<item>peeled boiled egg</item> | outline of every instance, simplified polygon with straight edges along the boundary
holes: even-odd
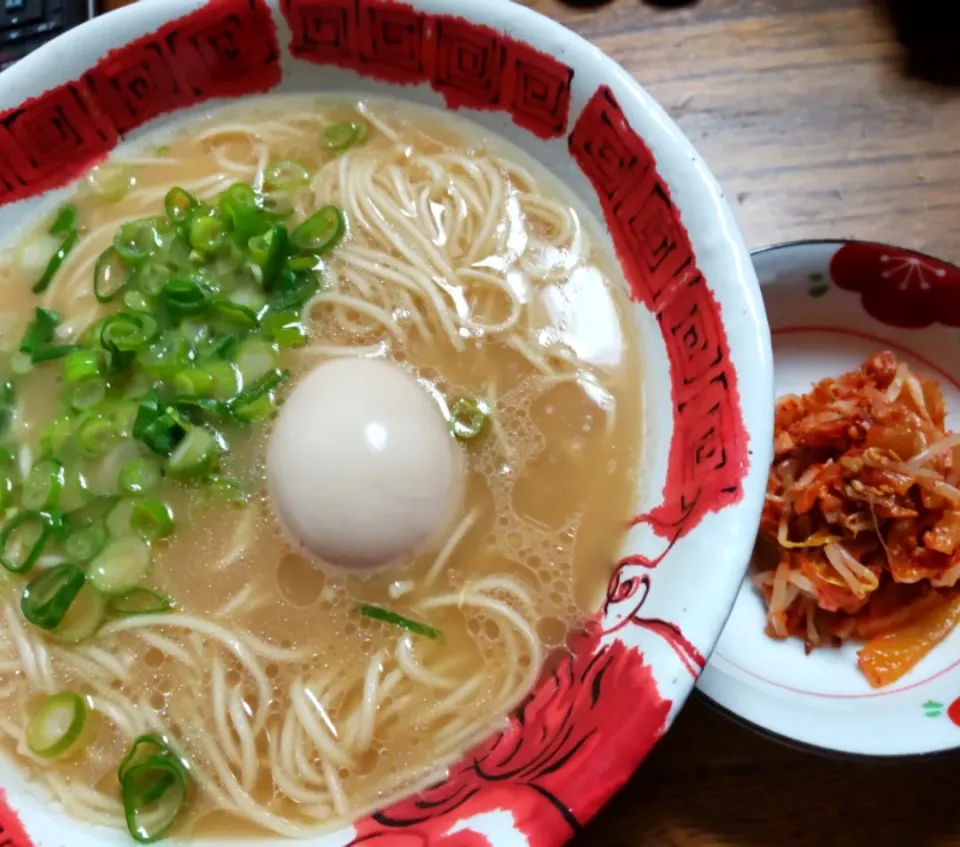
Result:
[[[302,378],[283,405],[270,438],[267,456],[268,485],[275,511],[288,536],[305,553],[327,564],[354,570],[369,571],[393,564],[434,544],[448,528],[460,504],[464,485],[464,470],[461,454],[438,405],[416,378],[398,366],[379,359],[337,359],[319,365]]]

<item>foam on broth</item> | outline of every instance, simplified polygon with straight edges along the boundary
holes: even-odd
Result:
[[[115,777],[118,762],[141,731],[167,731],[199,773],[180,832],[242,836],[267,829],[298,836],[348,819],[432,778],[499,723],[520,698],[545,657],[597,610],[629,518],[641,430],[640,364],[617,267],[593,238],[596,227],[553,178],[506,143],[439,112],[367,102],[368,140],[353,155],[375,159],[381,188],[418,157],[503,163],[502,255],[459,258],[462,267],[498,277],[505,288],[465,278],[451,299],[480,324],[495,326],[511,316],[510,286],[521,293],[523,344],[481,330],[460,332],[464,350],[455,351],[430,310],[399,292],[390,314],[404,330],[405,343],[347,307],[321,303],[310,310],[311,345],[281,354],[295,376],[343,348],[386,357],[411,369],[439,402],[462,395],[487,399],[494,415],[482,438],[463,444],[469,467],[468,491],[456,541],[364,581],[318,568],[297,555],[280,532],[264,493],[264,455],[270,424],[230,433],[225,470],[258,493],[239,507],[177,482],[163,481],[162,497],[172,506],[178,528],[170,538],[156,543],[149,585],[176,600],[175,621],[104,633],[79,646],[60,645],[15,616],[22,579],[7,577],[1,585],[5,610],[0,619],[0,727],[8,749],[76,815],[122,827]],[[162,197],[175,183],[212,196],[232,182],[254,180],[262,158],[295,160],[315,175],[336,158],[316,143],[322,125],[356,116],[357,103],[301,97],[269,98],[195,121],[158,147],[129,155],[135,186],[120,200],[108,202],[81,188],[75,200],[85,232],[44,303],[63,314],[67,330],[81,328],[100,308],[72,282],[106,246],[122,220],[162,213]],[[40,763],[16,739],[41,695],[67,688],[89,696],[99,717],[93,739],[81,755],[66,762]],[[59,367],[37,368],[19,394],[20,445],[34,454],[59,392]],[[2,341],[8,348],[18,341],[38,299],[28,291],[33,280],[9,260],[3,264]],[[312,197],[280,197],[296,216],[328,201],[345,205],[350,229],[344,248],[372,241],[354,219],[333,175],[311,185]],[[389,608],[440,629],[444,639],[437,643],[357,614],[360,602]],[[435,198],[409,198],[412,219],[431,216],[434,247],[446,250],[442,173]],[[357,296],[365,278],[337,251],[322,270],[330,289]],[[17,659],[23,638],[50,669],[28,672]],[[489,599],[493,606],[430,603],[467,592]],[[537,634],[533,648],[517,634],[503,608]],[[570,233],[561,231],[543,202],[565,207]],[[342,752],[336,757],[315,741],[317,734]]]

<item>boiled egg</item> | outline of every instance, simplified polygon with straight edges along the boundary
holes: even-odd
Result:
[[[336,359],[317,366],[299,381],[282,407],[268,444],[267,472],[270,495],[277,517],[292,542],[304,553],[319,562],[354,571],[368,572],[394,564],[435,544],[447,531],[461,504],[465,474],[461,452],[437,403],[415,377],[395,364],[375,359]]]

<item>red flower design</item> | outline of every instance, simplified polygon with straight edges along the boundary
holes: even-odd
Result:
[[[847,243],[835,254],[830,267],[831,278],[843,290],[859,292],[865,310],[879,321],[892,326],[907,328],[922,328],[937,323],[960,328],[960,269],[918,253],[873,243]]]
[[[955,699],[947,709],[947,716],[955,725],[960,726],[960,698]]]
[[[530,847],[545,847],[567,841],[627,779],[664,730],[671,703],[660,697],[651,672],[638,651],[618,641],[601,646],[595,637],[583,640],[574,654],[564,654],[512,718],[508,729],[483,743],[454,768],[447,780],[358,823],[354,845],[386,843],[394,847],[495,847],[493,832],[503,827],[503,814],[511,815],[515,829],[524,834]]]

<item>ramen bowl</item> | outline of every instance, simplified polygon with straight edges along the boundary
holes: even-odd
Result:
[[[734,602],[754,541],[770,462],[773,390],[770,339],[753,269],[729,208],[706,166],[659,106],[618,66],[566,29],[512,3],[427,0],[406,4],[373,0],[212,0],[206,3],[157,0],[124,8],[68,32],[0,75],[0,225],[8,248],[68,200],[75,184],[106,159],[132,150],[149,166],[164,155],[172,133],[224,103],[327,92],[453,112],[548,171],[595,222],[601,249],[611,255],[611,280],[623,289],[630,341],[641,362],[642,418],[630,434],[637,466],[618,471],[631,479],[630,516],[615,554],[591,566],[610,579],[565,650],[554,651],[532,687],[491,730],[404,799],[384,793],[380,809],[356,808],[339,816],[352,822],[306,833],[309,845],[560,844],[572,837],[623,784],[669,727],[701,671]],[[100,847],[129,844],[116,787],[35,779],[49,763],[40,756],[0,760],[3,836],[19,847]],[[141,795],[161,796],[183,774],[231,814],[257,805],[242,761],[257,767],[257,746],[243,747],[244,709],[258,710],[240,699],[226,741],[240,765],[217,768],[156,746],[165,776],[142,787]],[[16,685],[23,661],[52,694],[56,689],[56,647],[16,620],[24,639],[7,635],[3,686]],[[223,643],[241,665],[257,652],[281,660],[291,652],[248,633]],[[110,712],[107,693],[86,703],[135,737],[156,726],[146,713]],[[338,772],[314,771],[315,784],[305,796],[327,801]],[[273,813],[260,811],[255,820],[268,831],[299,835]],[[155,649],[189,660],[189,644],[177,645],[157,632]],[[217,704],[220,666],[209,666],[210,683],[197,700]],[[214,847],[238,844],[239,836],[228,832],[203,839]],[[315,718],[300,725],[312,739],[328,738]],[[93,641],[83,648],[92,668],[105,658]],[[164,842],[181,846],[191,839],[175,825]],[[8,745],[22,747],[16,724],[5,721]],[[388,684],[375,667],[369,684],[375,693]],[[279,847],[287,839],[262,833],[257,843]],[[595,320],[588,299],[572,319]],[[415,634],[436,637],[438,632],[422,625]]]

